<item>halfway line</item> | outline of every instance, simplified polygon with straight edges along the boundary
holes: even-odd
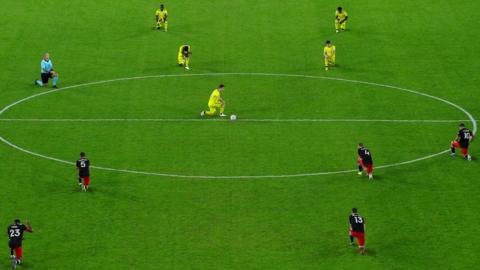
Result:
[[[193,118],[189,119],[185,118],[127,118],[117,118],[107,119],[103,118],[95,119],[47,119],[25,118],[26,119],[18,118],[0,118],[0,121],[9,122],[202,122],[200,121],[209,122],[229,121],[229,118],[223,119],[216,118],[214,119],[203,119]],[[270,119],[249,119],[240,119],[234,120],[240,122],[364,122],[409,123],[454,123],[467,122],[470,120],[432,120],[424,119],[426,120],[418,119],[278,119],[274,118]]]

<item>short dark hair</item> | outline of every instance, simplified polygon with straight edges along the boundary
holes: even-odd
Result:
[[[81,152],[80,155],[80,157],[85,157],[86,154],[83,152]]]
[[[460,123],[459,127],[465,127],[465,124],[464,123]]]
[[[327,39],[326,44],[330,44],[331,42],[332,41],[328,40]]]
[[[357,145],[363,147],[363,143],[360,143]]]
[[[343,8],[342,7],[338,7],[337,10],[341,11]]]
[[[357,213],[358,212],[357,208],[352,208],[352,213]]]
[[[224,84],[220,84],[219,87],[220,88],[224,88],[226,86]]]
[[[17,224],[21,222],[19,218],[17,218],[14,220],[15,221],[13,222]]]

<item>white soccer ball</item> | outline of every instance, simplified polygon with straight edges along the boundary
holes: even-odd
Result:
[[[233,114],[230,116],[230,120],[235,121],[237,118],[238,117],[234,114]]]

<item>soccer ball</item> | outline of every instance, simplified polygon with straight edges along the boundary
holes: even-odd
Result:
[[[233,114],[230,116],[230,120],[235,121],[237,118],[238,117],[234,114]]]

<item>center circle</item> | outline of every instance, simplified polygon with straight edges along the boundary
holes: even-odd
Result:
[[[322,80],[348,83],[354,85],[372,86],[389,90],[393,90],[425,97],[442,102],[460,111],[467,116],[472,123],[474,132],[476,132],[476,122],[472,115],[464,109],[457,105],[441,98],[417,91],[399,87],[381,84],[338,78],[290,74],[249,73],[209,73],[205,74],[160,75],[125,78],[121,78],[110,80],[80,84],[81,85],[68,86],[61,89],[39,93],[14,102],[0,110],[0,116],[15,106],[22,103],[37,97],[56,92],[72,89],[76,89],[89,86],[101,85],[118,82],[162,78],[189,77],[206,77],[225,76],[262,77],[274,77],[286,79],[292,79],[299,78],[303,79]],[[264,175],[196,175],[176,174],[118,168],[114,168],[99,166],[93,166],[93,168],[104,170],[149,175],[186,178],[228,179],[239,179],[246,178],[250,179],[263,178],[279,178],[309,176],[327,175],[353,172],[356,170],[351,169],[316,172],[278,174]],[[66,160],[45,155],[28,150],[17,145],[0,136],[0,140],[12,147],[23,152],[43,158],[69,164],[74,164]],[[444,153],[448,150],[439,152],[410,160],[375,167],[378,169],[412,163],[434,157]],[[239,112],[239,122],[242,118],[242,114]],[[296,89],[292,89],[293,97]]]

